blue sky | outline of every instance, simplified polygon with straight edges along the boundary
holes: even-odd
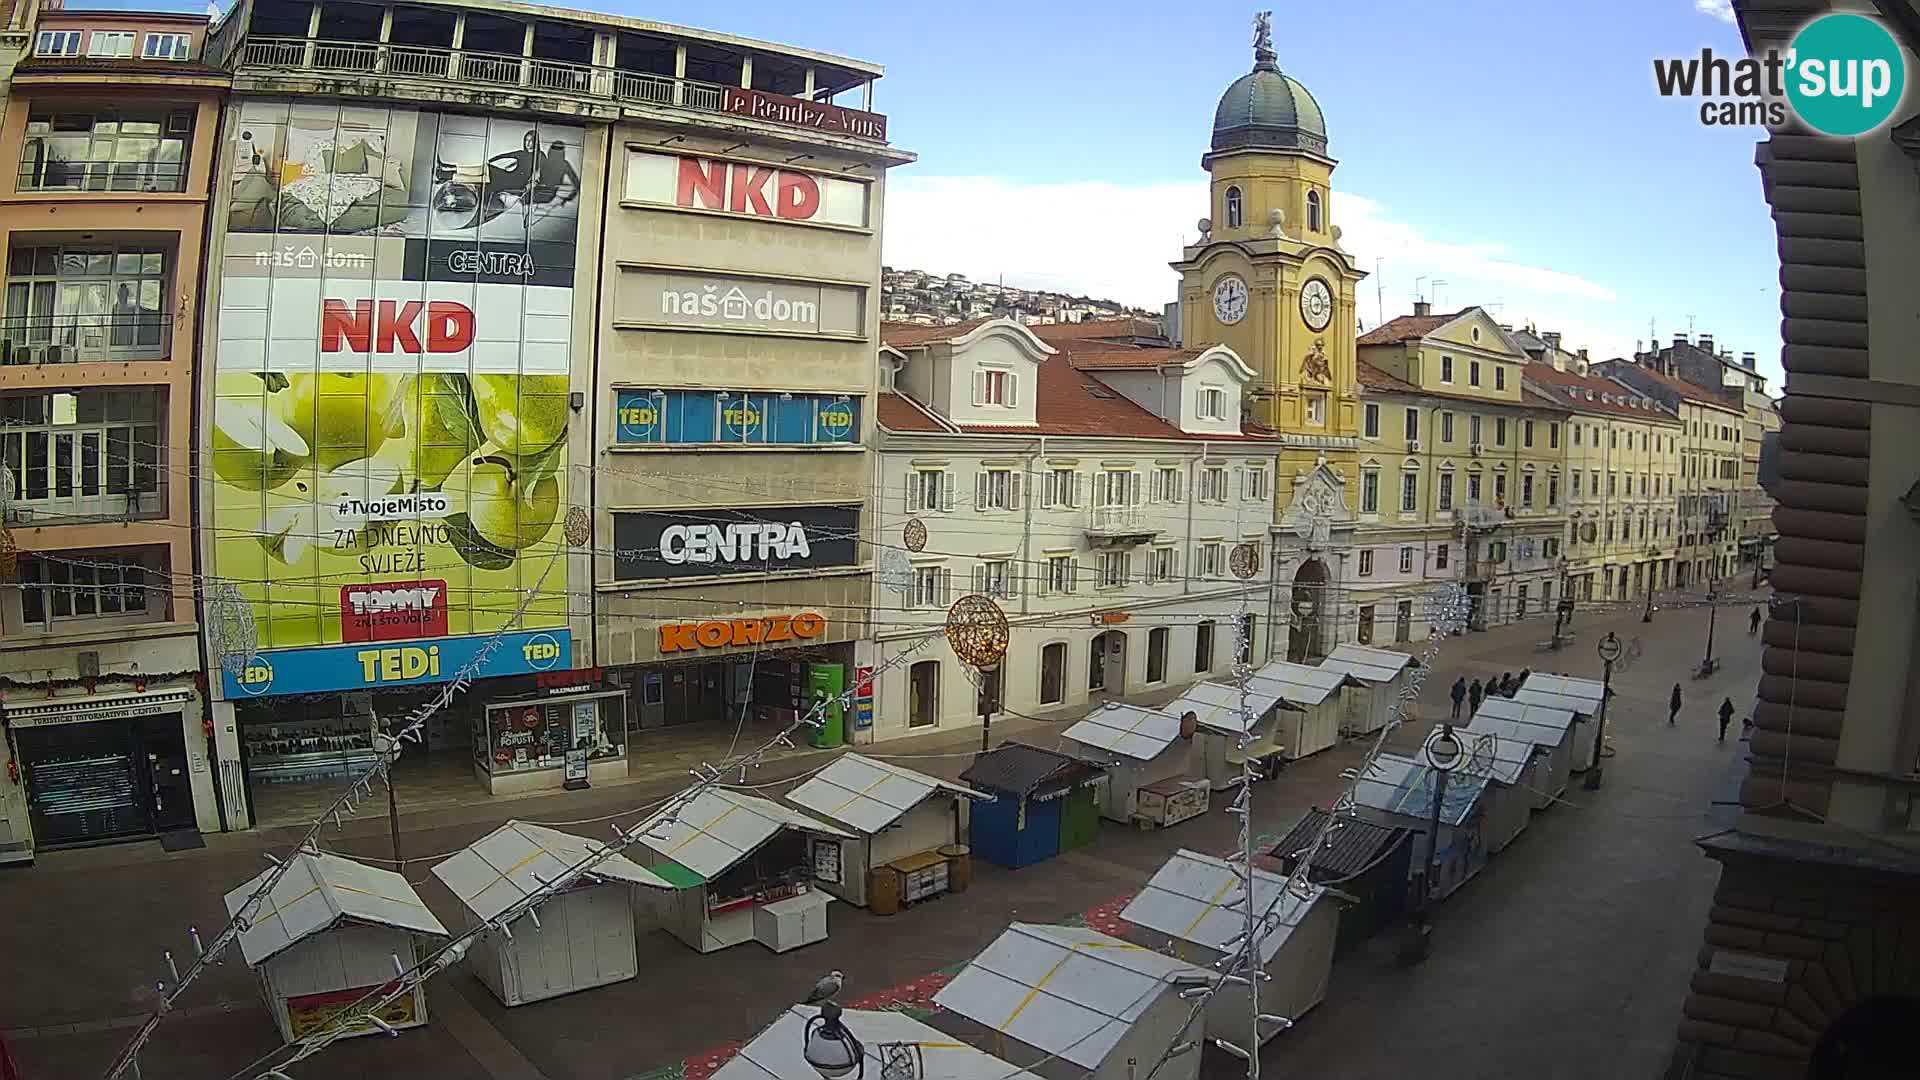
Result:
[[[1275,8],[1274,37],[1282,68],[1311,89],[1328,117],[1332,153],[1339,161],[1332,215],[1364,269],[1381,271],[1361,284],[1360,315],[1367,324],[1408,310],[1419,278],[1440,307],[1485,304],[1504,321],[1562,330],[1567,344],[1607,357],[1630,351],[1654,323],[1663,341],[1690,325],[1736,351],[1753,350],[1779,390],[1777,265],[1772,228],[1751,157],[1760,129],[1703,127],[1694,105],[1654,93],[1653,57],[1744,53],[1724,0],[1627,0],[1599,5],[1494,0],[1265,3]],[[875,107],[889,116],[894,143],[920,155],[891,178],[885,255],[890,263],[1104,295],[1155,309],[1173,296],[1176,278],[1166,267],[1206,210],[1205,176],[1198,167],[1220,91],[1251,66],[1250,4],[984,0],[948,5],[576,0],[582,6],[812,47],[886,64]]]

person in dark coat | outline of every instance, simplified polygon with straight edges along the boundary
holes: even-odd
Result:
[[[1476,678],[1470,685],[1468,689],[1468,697],[1471,712],[1477,712],[1483,697],[1483,688],[1480,680]]]
[[[1514,690],[1517,694],[1518,689],[1523,688],[1527,680],[1531,673],[1529,669],[1523,669],[1516,678]]]
[[[1718,713],[1718,742],[1723,743],[1732,718],[1735,713],[1735,709],[1729,697],[1724,699]]]
[[[1504,696],[1509,695],[1512,679],[1511,672],[1503,672],[1498,681],[1489,687],[1488,695],[1497,694]]]
[[[1756,635],[1762,620],[1762,614],[1760,608],[1755,608],[1750,616],[1750,636]]]
[[[1676,722],[1677,714],[1682,708],[1682,695],[1680,683],[1674,683],[1670,697],[1669,706],[1670,710],[1669,725],[1673,726]]]
[[[1451,705],[1451,719],[1456,722],[1460,720],[1463,703],[1467,696],[1467,683],[1463,676],[1457,678],[1450,691]]]

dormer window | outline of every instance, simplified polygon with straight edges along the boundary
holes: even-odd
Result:
[[[1241,227],[1243,219],[1242,193],[1237,186],[1229,186],[1226,190],[1224,198],[1224,215],[1228,229],[1236,229]]]
[[[1227,419],[1226,408],[1226,393],[1224,389],[1216,387],[1203,387],[1198,392],[1198,415],[1201,419],[1214,420],[1223,420]]]
[[[40,32],[36,41],[35,55],[42,57],[66,57],[78,55],[82,38],[82,32],[78,30],[48,30]]]
[[[95,30],[91,34],[88,46],[88,57],[122,59],[132,57],[136,35],[131,31],[109,31]]]
[[[1323,231],[1323,218],[1321,198],[1317,191],[1309,191],[1306,196],[1307,214],[1307,227],[1309,231],[1317,233]]]
[[[188,34],[170,33],[150,33],[145,34],[142,44],[142,57],[146,59],[177,61],[184,61],[189,58],[191,38]]]
[[[1012,371],[997,369],[983,369],[975,372],[974,383],[974,405],[979,406],[991,406],[1014,407],[1017,403],[1017,375]]]

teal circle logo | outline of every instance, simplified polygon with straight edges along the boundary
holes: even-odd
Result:
[[[528,667],[535,671],[546,671],[556,666],[562,658],[562,648],[553,635],[546,633],[538,633],[531,636],[522,647],[523,655]]]
[[[1806,24],[1793,39],[1787,65],[1786,96],[1799,118],[1815,131],[1832,136],[1857,136],[1871,131],[1887,121],[1902,98],[1906,71],[1903,53],[1892,35],[1876,20],[1857,14],[1828,14]]]
[[[259,696],[268,692],[272,686],[275,671],[271,662],[265,655],[256,655],[244,665],[236,680],[242,692],[250,696]]]

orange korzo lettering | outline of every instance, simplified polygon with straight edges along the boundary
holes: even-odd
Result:
[[[659,629],[659,652],[664,653],[696,649],[698,645],[695,636],[695,625],[684,624],[662,624]]]
[[[766,620],[768,629],[765,641],[771,643],[791,640],[791,616],[780,615],[770,617]]]

